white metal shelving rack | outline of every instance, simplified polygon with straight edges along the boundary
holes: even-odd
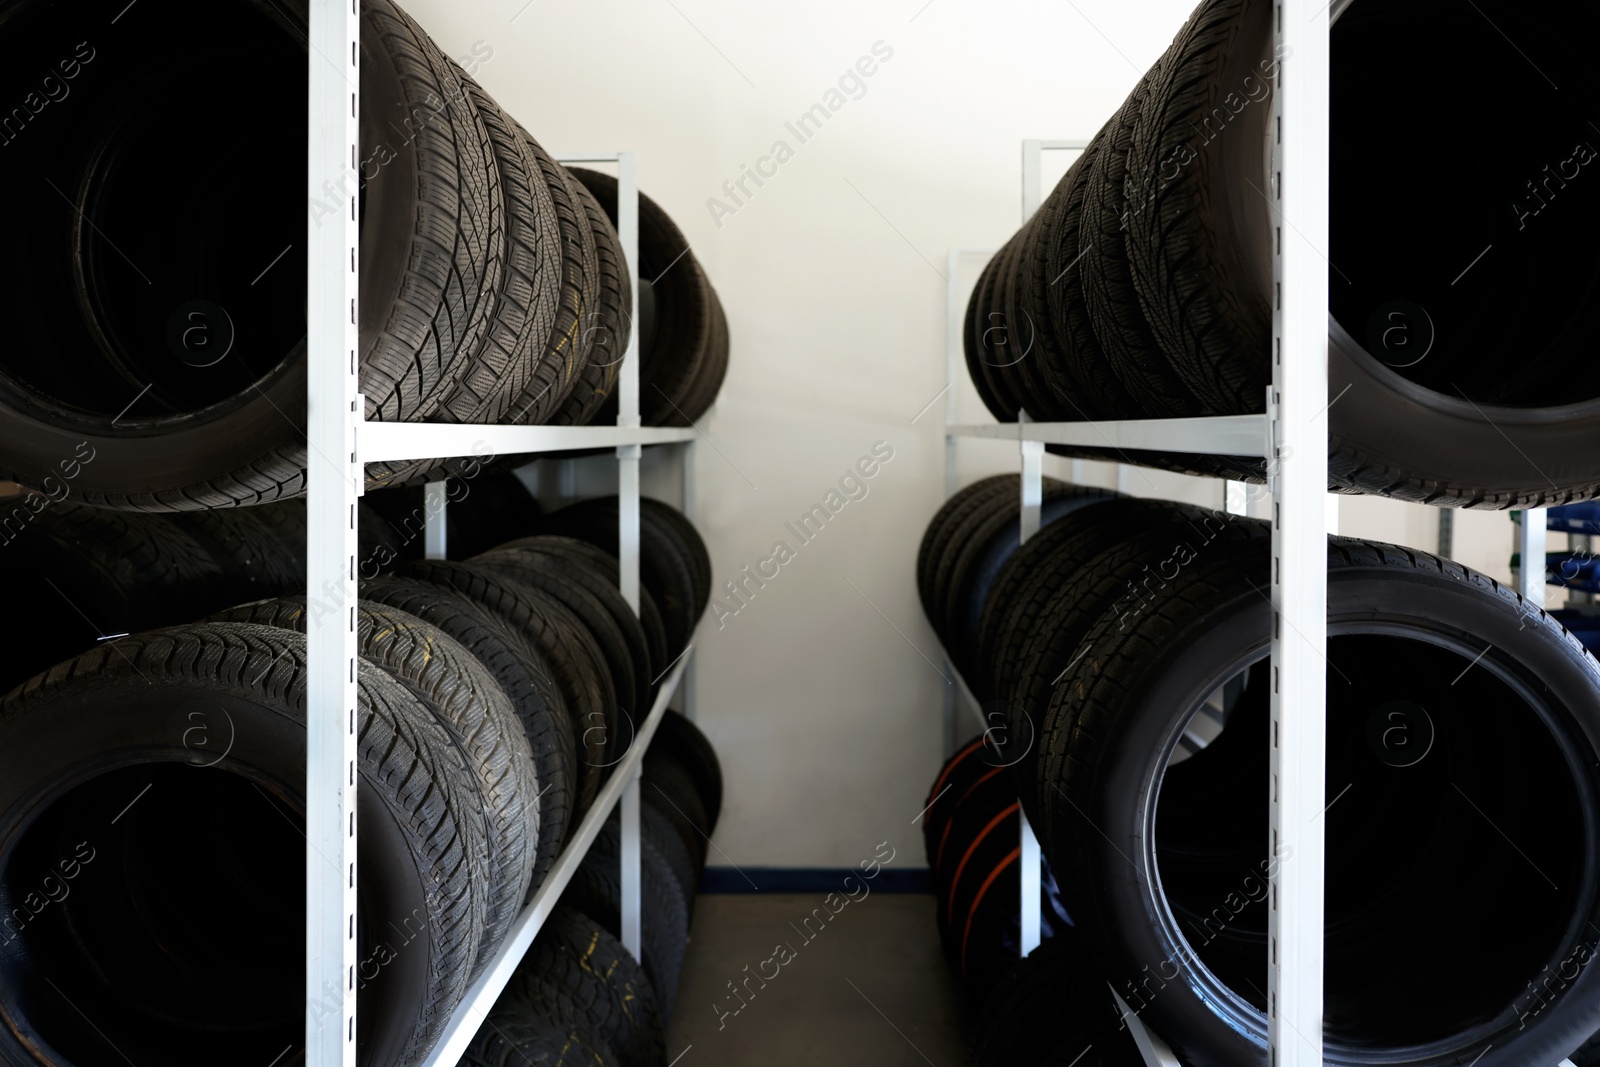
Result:
[[[358,376],[359,231],[357,218],[360,0],[310,0],[308,188],[319,196],[326,181],[345,192],[350,209],[333,219],[308,222],[307,344],[308,348],[307,590],[336,610],[317,614],[308,622],[307,804],[306,1067],[354,1067],[356,1060],[356,903],[357,871],[356,614],[357,502],[364,486],[364,463],[469,456],[485,446],[497,455],[615,447],[618,468],[620,589],[635,613],[639,609],[640,459],[643,444],[679,443],[686,513],[692,498],[692,429],[640,426],[637,324],[631,320],[618,386],[619,414],[616,425],[579,427],[386,423],[366,421]],[[637,958],[641,946],[639,777],[643,755],[676,689],[691,685],[692,644],[662,681],[656,701],[600,795],[488,966],[466,993],[424,1067],[455,1065],[615,806],[622,805],[621,940]],[[638,206],[635,156],[630,151],[558,157],[564,162],[614,162],[618,169],[618,229],[633,289],[637,293]],[[431,559],[445,553],[444,483],[429,484],[425,547]]]
[[[954,490],[956,442],[961,436],[1016,440],[1021,450],[1023,539],[1038,530],[1044,444],[1255,456],[1267,460],[1272,523],[1271,768],[1271,844],[1295,862],[1276,864],[1269,896],[1268,1061],[1274,1067],[1318,1067],[1322,1064],[1324,839],[1318,815],[1325,804],[1326,486],[1327,324],[1329,45],[1333,6],[1316,0],[1281,0],[1275,7],[1275,37],[1283,58],[1270,129],[1271,160],[1267,194],[1273,218],[1274,280],[1272,379],[1265,415],[1091,423],[958,424],[953,388],[947,401],[947,488]],[[1038,945],[1039,897],[1038,845],[1023,820],[1023,951]],[[1081,147],[1081,142],[1025,142],[1023,179],[1025,216],[1040,203],[1038,152],[1047,147]],[[1144,1057],[1152,1067],[1177,1067],[1172,1054],[1125,1012]],[[953,303],[950,313],[950,381],[958,381],[961,314]],[[963,250],[951,251],[952,280]]]

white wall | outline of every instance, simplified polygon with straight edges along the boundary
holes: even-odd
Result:
[[[945,256],[947,246],[998,246],[1019,225],[1019,143],[1024,137],[1087,138],[1107,119],[1187,17],[1192,0],[974,3],[970,0],[827,0],[786,6],[715,0],[408,0],[407,7],[453,57],[493,49],[477,78],[552,152],[636,149],[642,187],[676,218],[718,290],[730,320],[734,353],[726,384],[698,451],[698,522],[709,543],[719,583],[786,540],[798,553],[738,616],[704,626],[699,651],[699,720],[722,754],[728,797],[712,863],[796,866],[853,864],[884,838],[896,842],[903,862],[921,863],[912,821],[941,758],[939,650],[917,604],[913,562],[923,527],[942,499],[942,401],[912,422],[944,386]],[[849,504],[814,542],[802,547],[785,529],[880,439],[895,450],[862,500]],[[1366,500],[1344,503],[1345,529],[1433,547],[1435,529],[1426,509]],[[894,51],[846,105],[803,145],[785,129],[879,41]],[[1466,514],[1457,528],[1458,555],[1503,577],[1512,536],[1504,514]],[[795,154],[733,214],[714,222],[706,202],[782,138]],[[1218,484],[1138,471],[1128,491],[1220,504]],[[962,481],[1015,466],[1015,445],[963,444]],[[987,418],[968,385],[963,385],[963,418]],[[1109,469],[1088,465],[1102,485]]]

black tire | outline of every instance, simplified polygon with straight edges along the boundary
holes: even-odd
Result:
[[[1144,1059],[1118,1016],[1118,1010],[1097,969],[1073,933],[1061,931],[1017,963],[985,1000],[979,1018],[974,1067],[1005,1067],[1019,1063],[1045,1067],[1144,1067]]]
[[[1036,770],[1052,700],[1079,656],[1089,653],[1086,637],[1107,612],[1116,611],[1119,625],[1132,625],[1144,611],[1147,600],[1158,601],[1172,573],[1239,541],[1269,537],[1266,522],[1163,501],[1129,500],[1088,511],[1035,574],[1030,593],[999,630],[992,663],[995,703],[1006,712],[1006,742],[1019,742],[1023,751],[997,743],[1005,761],[1015,769],[1026,812],[1036,824],[1047,817],[1049,780],[1037,780]]]
[[[423,558],[426,538],[426,512],[422,506],[413,506],[414,492],[404,487],[391,487],[363,495],[357,504],[358,548],[357,574],[361,577],[371,578],[390,571],[401,561]]]
[[[550,422],[557,425],[587,425],[594,422],[611,397],[628,344],[631,327],[632,297],[628,279],[628,267],[615,229],[592,193],[580,181],[572,180],[569,171],[569,185],[590,226],[596,250],[597,276],[595,303],[585,312],[580,327],[580,367],[572,389]]]
[[[620,589],[619,563],[616,556],[608,553],[593,543],[570,537],[542,534],[526,540],[535,544],[552,558],[564,561],[572,570],[600,576],[614,588]],[[650,692],[652,700],[662,673],[668,662],[666,631],[660,611],[650,590],[641,584],[638,621],[644,632],[651,682]]]
[[[661,501],[649,497],[641,499],[641,524],[646,522],[677,541],[683,554],[690,561],[690,573],[693,579],[693,617],[690,628],[704,613],[708,605],[713,578],[712,566],[707,546],[695,525],[678,509]]]
[[[544,183],[553,206],[561,258],[559,297],[550,331],[542,341],[534,342],[542,373],[534,375],[515,398],[502,421],[518,424],[546,424],[561,406],[573,388],[580,370],[583,317],[592,305],[595,282],[593,275],[596,263],[593,239],[583,208],[574,195],[565,171],[530,135],[525,140],[537,174]]]
[[[936,594],[939,563],[960,522],[975,509],[983,507],[1017,485],[1015,475],[992,475],[970,484],[950,496],[930,520],[920,542],[916,566],[919,595],[925,614],[936,633],[940,633],[943,615],[941,602]]]
[[[522,127],[470,76],[457,66],[457,75],[488,136],[504,202],[503,232],[505,263],[488,330],[433,413],[434,420],[463,423],[495,423],[504,419],[516,397],[548,388],[558,373],[543,348],[553,329],[561,275],[561,245],[554,201]],[[442,462],[426,460],[395,464],[368,464],[368,479],[384,485],[399,485],[442,469]]]
[[[992,257],[981,273],[970,298],[964,340],[965,357],[969,373],[986,405],[1000,422],[1015,422],[1027,399],[1014,386],[1009,370],[1026,355],[1018,355],[1018,349],[1026,350],[1026,343],[1011,329],[1001,300],[1012,254],[1021,234],[1016,234]]]
[[[1324,816],[1328,853],[1325,1062],[1333,1064],[1445,1065],[1478,1058],[1480,1067],[1554,1062],[1579,1045],[1600,1024],[1600,978],[1575,964],[1592,954],[1585,924],[1600,918],[1600,860],[1588,846],[1600,807],[1600,725],[1594,700],[1600,665],[1547,615],[1483,575],[1413,550],[1336,538],[1328,546],[1328,792],[1348,791]],[[1269,548],[1260,540],[1209,551],[1183,570],[1129,626],[1108,611],[1084,643],[1096,650],[1071,671],[1051,702],[1041,771],[1057,788],[1040,837],[1068,892],[1068,905],[1113,987],[1194,1067],[1265,1063],[1266,1016],[1254,983],[1266,964],[1266,882],[1277,865],[1295,863],[1292,853],[1269,854],[1267,816],[1269,718],[1265,709],[1272,608],[1266,599]],[[1242,673],[1255,708],[1238,727],[1247,762],[1208,760],[1236,728],[1180,763],[1171,759],[1206,694]],[[1526,978],[1546,966],[1577,973],[1530,999]],[[1499,916],[1496,938],[1462,940],[1461,927],[1483,913]],[[1212,839],[1197,838],[1192,811],[1202,804]],[[1420,995],[1414,977],[1425,962],[1431,978]]]
[[[246,1062],[267,1042],[277,1049],[303,1040],[307,1006],[303,947],[306,666],[301,634],[254,625],[206,623],[144,633],[87,653],[10,692],[0,712],[4,772],[0,808],[7,879],[33,883],[88,836],[99,877],[79,877],[69,895],[23,925],[0,970],[3,1056],[7,1063],[92,1063],[122,1055],[153,1063],[201,1041],[227,1062]],[[375,667],[361,666],[358,678],[360,915],[357,1037],[362,1063],[411,1066],[421,1061],[459,1001],[478,948],[484,912],[483,838],[469,775],[445,731],[403,686]],[[257,940],[249,968],[217,950],[216,930],[193,910],[198,899],[220,909],[247,905]],[[63,994],[53,999],[25,993],[48,978]],[[328,991],[312,991],[310,1003],[328,1005]]]
[[[1035,577],[1054,559],[1065,553],[1082,562],[1122,539],[1131,524],[1144,518],[1149,511],[1163,512],[1173,506],[1163,501],[1122,500],[1098,502],[1045,527],[1016,551],[1000,569],[984,601],[979,622],[973,674],[966,680],[979,699],[1004,701],[1010,694],[1009,684],[1021,667],[1016,664],[1026,633],[1014,634],[1019,619],[1033,618],[1028,603],[1052,595]],[[1098,531],[1092,541],[1077,541],[1088,528]]]
[[[459,1062],[467,1067],[526,1067],[531,1063],[543,1067],[622,1067],[609,1046],[586,1024],[559,1021],[582,1016],[569,996],[554,987],[546,986],[540,989],[541,1000],[535,1005],[520,1003],[497,1004],[487,1017]]]
[[[385,604],[429,622],[465,647],[487,669],[508,697],[530,747],[539,789],[527,805],[537,809],[537,838],[533,851],[530,890],[536,891],[564,845],[575,807],[579,773],[572,722],[561,693],[539,651],[522,633],[485,608],[458,593],[417,579],[387,577],[360,583],[359,595],[362,602]]]
[[[6,665],[0,680],[9,687],[99,643],[114,643],[115,636],[182,622],[224,606],[230,599],[229,582],[222,569],[202,545],[163,516],[127,514],[29,494],[12,500],[0,521],[0,563],[4,564],[8,591],[18,604],[27,604],[27,623],[11,627]]]
[[[654,324],[648,349],[641,344],[640,387],[640,413],[644,425],[687,425],[701,413],[686,410],[698,376],[702,376],[713,342],[713,314],[710,284],[681,230],[655,201],[642,193],[639,197],[639,276],[650,281],[653,290]],[[585,168],[572,168],[572,175],[590,191],[612,222],[616,223],[617,179]]]
[[[710,843],[711,821],[692,772],[680,762],[675,754],[652,745],[645,753],[641,794],[642,801],[659,808],[675,827],[688,852],[695,858],[697,868],[702,871],[706,864]]]
[[[565,992],[579,1012],[578,1019],[612,1048],[621,1063],[643,1067],[665,1067],[665,1035],[654,992],[640,964],[632,958],[621,943],[594,920],[574,908],[559,904],[546,920],[502,996],[502,1002],[523,1003],[534,1009],[551,1002],[548,986]]]
[[[984,518],[953,563],[954,576],[949,594],[945,629],[953,654],[965,674],[980,649],[979,632],[984,606],[1003,569],[1021,545],[1019,523],[1020,497],[1020,492]],[[1041,530],[1081,508],[1092,506],[1120,496],[1116,491],[1057,484],[1042,502],[1040,510]]]
[[[696,894],[700,883],[700,870],[691,851],[686,845],[672,821],[655,804],[641,804],[642,832],[666,863],[684,899],[688,916],[692,919]]]
[[[688,520],[674,508],[649,498],[641,498],[641,584],[651,592],[661,612],[667,638],[669,663],[682,653],[709,600],[711,580],[710,560],[703,541]],[[618,503],[614,496],[589,499],[552,513],[541,524],[541,531],[588,541],[613,555],[617,555]]]
[[[1044,262],[1034,268],[1044,272],[1039,280],[1047,279],[1045,304],[1049,316],[1040,323],[1040,331],[1054,333],[1054,344],[1061,349],[1062,379],[1059,386],[1070,420],[1129,418],[1140,409],[1105,354],[1089,318],[1082,295],[1084,255],[1080,247],[1083,239],[1084,205],[1090,176],[1107,137],[1104,128],[1094,136],[1050,197],[1063,197],[1056,223],[1044,238]]]
[[[1350,280],[1330,270],[1329,397],[1350,389],[1330,410],[1330,476],[1343,486],[1409,500],[1473,508],[1543,507],[1595,496],[1600,489],[1600,457],[1590,445],[1600,431],[1600,393],[1590,352],[1597,274],[1591,255],[1600,217],[1564,180],[1588,171],[1595,69],[1578,42],[1598,28],[1595,9],[1482,1],[1463,18],[1446,5],[1411,2],[1337,22],[1332,72],[1329,258]],[[1483,121],[1511,131],[1470,182],[1449,182],[1411,211],[1398,211],[1380,189],[1384,182],[1354,162],[1383,144],[1406,147],[1388,159],[1404,169]],[[1563,92],[1540,78],[1534,96],[1514,103],[1493,91],[1493,79],[1465,80],[1448,93],[1431,63],[1396,69],[1394,78],[1375,77],[1375,67],[1422,38],[1467,67],[1506,62],[1536,64]],[[1409,116],[1429,115],[1418,140],[1395,139],[1402,117],[1368,107],[1384,93],[1403,95]],[[1422,343],[1425,326],[1436,340],[1427,356],[1388,341],[1391,325],[1405,326],[1391,340]],[[1385,306],[1397,300],[1413,302],[1408,312],[1392,320]],[[1414,258],[1389,255],[1397,244],[1425,251]],[[1508,53],[1501,31],[1520,44],[1524,54]]]
[[[960,649],[954,649],[949,624],[953,604],[951,588],[957,577],[957,564],[964,551],[972,547],[972,539],[993,515],[1006,513],[1008,506],[1013,514],[1020,512],[1021,482],[1019,476],[1007,475],[988,490],[975,492],[965,498],[962,504],[950,513],[942,547],[930,561],[933,611],[936,629],[946,647],[959,662]],[[1045,476],[1042,480],[1042,492],[1047,495],[1056,495],[1067,489],[1064,482]]]
[[[1015,334],[1023,357],[1007,371],[1014,377],[1017,389],[1027,398],[1024,407],[1034,421],[1057,421],[1074,416],[1061,384],[1064,373],[1064,355],[1049,322],[1046,300],[1050,277],[1044,277],[1046,249],[1050,233],[1056,228],[1065,197],[1057,194],[1065,183],[1064,179],[1017,234],[1018,240],[1002,285],[1002,304],[1008,329]]]
[[[490,961],[529,892],[539,834],[537,802],[543,784],[538,780],[530,745],[507,695],[487,669],[466,648],[443,631],[412,614],[368,600],[359,604],[357,615],[358,654],[402,683],[448,732],[460,758],[473,777],[479,818],[483,821],[488,879],[484,922],[479,951],[469,976],[474,979]],[[297,596],[245,605],[219,614],[209,621],[260,624],[304,633],[309,622],[306,597]]]
[[[271,526],[257,515],[283,505],[265,505],[248,509],[222,509],[176,513],[171,517],[174,524],[197,541],[211,556],[222,573],[221,582],[229,600],[240,602],[283,595],[305,586],[305,555],[303,537],[298,552],[287,546],[276,515]]]
[[[973,1000],[980,1000],[1016,964],[1022,943],[1020,854],[1021,808],[1014,780],[997,767],[980,774],[956,797],[941,837],[937,866],[931,870],[937,894],[937,920],[947,960],[958,981]],[[1041,934],[1046,941],[1070,925],[1048,865],[1044,862],[1041,907]]]
[[[55,493],[63,476],[84,503],[137,510],[191,510],[252,504],[301,494],[305,484],[304,259],[284,251],[302,244],[306,215],[271,203],[269,191],[304,166],[304,4],[244,8],[194,27],[173,12],[118,26],[127,36],[116,51],[78,47],[105,77],[77,84],[86,104],[73,122],[41,125],[21,169],[65,190],[18,234],[4,272],[17,314],[51,320],[16,349],[28,362],[0,365],[0,448],[8,478]],[[427,416],[483,339],[502,269],[500,190],[486,135],[451,66],[414,22],[387,0],[363,4],[362,116],[362,225],[361,374],[368,418],[415,419]],[[147,211],[160,161],[177,152],[182,129],[238,130],[235,150],[261,162],[247,175],[235,169],[205,174],[184,230]],[[37,3],[12,12],[13,39],[28,55],[76,29]],[[357,189],[331,183],[311,196],[313,218],[345,213]],[[177,79],[158,74],[184,55],[212,57]],[[162,87],[135,100],[115,87],[136,82]],[[221,357],[194,348],[193,330],[209,345],[229,336]],[[118,249],[146,248],[138,267]],[[142,341],[168,331],[169,347]],[[261,93],[263,85],[288,86],[287,93]],[[271,145],[258,137],[270,125]]]
[[[507,542],[469,560],[536,588],[544,588],[577,613],[604,648],[618,693],[632,705],[623,709],[628,723],[613,745],[613,758],[625,753],[636,730],[650,710],[651,679],[655,674],[642,624],[622,596],[616,583],[585,566],[573,566],[569,550],[551,550],[540,535]]]
[[[662,1020],[670,1020],[687,943],[688,929],[688,908],[668,861],[648,840],[641,840],[643,968],[655,993]],[[609,817],[561,899],[608,930],[615,937],[620,937],[620,819],[616,813]]]
[[[1158,65],[1142,83],[1145,93],[1130,98],[1132,130],[1126,171],[1132,191],[1125,201],[1126,260],[1146,323],[1173,371],[1208,413],[1262,411],[1269,375],[1270,301],[1270,229],[1265,225],[1266,169],[1263,162],[1269,106],[1265,100],[1252,104],[1239,94],[1258,81],[1257,63],[1271,52],[1271,6],[1262,0],[1204,0],[1181,30]],[[1219,113],[1230,120],[1211,144],[1204,139]],[[1224,103],[1225,94],[1242,103],[1237,110]],[[1237,191],[1230,197],[1215,195],[1223,186]]]
[[[925,862],[930,870],[937,868],[939,847],[949,823],[950,813],[956,801],[973,780],[993,765],[984,763],[983,754],[985,735],[980,735],[962,745],[946,760],[928,793],[921,821]]]
[[[306,506],[303,497],[260,505],[252,508],[249,513],[252,519],[275,539],[283,550],[293,559],[295,572],[303,579],[305,571],[305,556],[307,547]]]
[[[1136,285],[1140,280],[1130,264],[1129,246],[1147,231],[1134,229],[1142,223],[1149,226],[1156,217],[1139,199],[1129,203],[1126,192],[1130,182],[1142,195],[1145,178],[1156,161],[1138,154],[1133,141],[1136,126],[1145,110],[1156,105],[1147,101],[1163,71],[1159,62],[1139,83],[1101,132],[1104,142],[1087,177],[1080,234],[1081,298],[1104,358],[1134,403],[1123,417],[1183,417],[1260,408],[1261,395],[1253,400],[1255,407],[1237,408],[1203,402],[1168,360],[1147,317]]]
[[[692,777],[706,814],[708,832],[714,832],[721,811],[723,796],[723,781],[720,763],[711,742],[697,726],[680,712],[668,708],[661,721],[651,746],[654,751],[670,754]]]
[[[715,402],[726,377],[730,357],[731,337],[725,310],[715,290],[708,283],[707,289],[711,318],[711,329],[704,360],[696,370],[691,388],[682,404],[681,417],[685,423],[692,425],[704,416]]]
[[[448,555],[453,559],[467,559],[506,541],[526,535],[536,528],[543,512],[539,503],[516,474],[508,470],[484,470],[471,477],[458,477],[447,483],[446,495],[449,502],[446,511]]]
[[[409,562],[399,573],[458,593],[506,623],[532,643],[544,661],[569,713],[577,758],[576,801],[569,825],[575,827],[596,797],[609,765],[608,746],[617,729],[612,717],[616,704],[614,687],[604,665],[604,656],[580,622],[554,598],[475,565],[426,560]]]
[[[991,310],[987,298],[997,269],[998,252],[982,268],[968,301],[963,320],[963,356],[970,380],[984,405],[1000,422],[1015,421],[1017,416],[1015,407],[1008,408],[997,392],[989,376],[983,356],[983,332],[989,325],[988,316]]]

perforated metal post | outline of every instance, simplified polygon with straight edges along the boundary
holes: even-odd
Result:
[[[1268,465],[1273,487],[1271,586],[1273,614],[1270,760],[1271,850],[1276,859],[1269,897],[1268,996],[1270,1067],[1321,1067],[1323,1003],[1324,824],[1318,817],[1325,805],[1327,432],[1321,416],[1327,407],[1329,12],[1320,0],[1282,0],[1276,7],[1275,36],[1282,62],[1275,108],[1269,194],[1272,207],[1275,287]]]
[[[356,426],[361,417],[357,372],[357,301],[359,282],[356,158],[358,150],[359,24],[358,0],[312,0],[309,12],[310,55],[309,70],[308,198],[317,202],[333,194],[340,210],[311,216],[307,226],[308,467],[307,496],[307,597],[322,608],[308,612],[307,645],[305,1067],[354,1067],[356,1055],[356,661],[356,509],[363,473],[357,459]]]

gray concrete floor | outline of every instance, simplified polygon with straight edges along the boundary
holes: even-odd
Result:
[[[678,1056],[677,1067],[792,1067],[807,1065],[854,1067],[964,1067],[969,1051],[959,1031],[957,993],[940,951],[931,895],[877,893],[847,904],[823,926],[818,918],[805,927],[804,920],[823,905],[824,894],[706,895],[697,899],[689,949],[668,1034],[668,1060]]]

